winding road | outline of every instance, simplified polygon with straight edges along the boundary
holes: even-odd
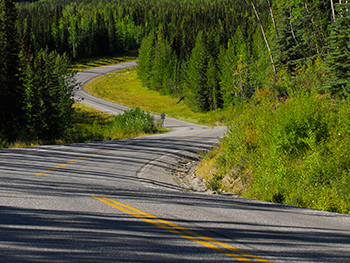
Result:
[[[174,129],[170,133],[128,139],[78,144],[6,149],[0,151],[0,262],[243,262],[350,262],[350,217],[346,215],[293,207],[223,195],[212,195],[181,190],[170,174],[172,160],[182,154],[208,149],[225,133],[225,127],[207,127],[167,118],[165,124]],[[84,103],[114,114],[122,113],[125,107],[97,99],[80,90],[78,96],[84,97]],[[83,84],[97,76],[134,65],[133,62],[80,72],[76,78]]]

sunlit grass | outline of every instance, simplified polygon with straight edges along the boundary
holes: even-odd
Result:
[[[166,95],[162,95],[153,90],[150,90],[141,83],[137,76],[137,68],[135,67],[120,71],[116,71],[97,78],[86,84],[85,89],[90,93],[96,96],[109,101],[133,108],[138,107],[146,111],[156,114],[164,113],[169,117],[185,120],[193,123],[209,125],[221,125],[230,118],[229,111],[224,111],[222,110],[203,113],[198,113],[194,112],[182,101],[178,104],[179,98]]]
[[[122,119],[117,116],[102,112],[90,106],[79,103],[74,104],[75,114],[73,127],[70,133],[65,140],[73,142],[86,142],[104,140],[108,140],[134,137],[146,135],[153,133],[157,133],[166,131],[161,127],[155,127],[152,132],[146,132],[142,131],[142,128],[138,127],[138,124],[133,121],[127,121],[131,126],[128,130],[123,123]]]
[[[133,132],[139,127],[133,128],[131,132],[118,124],[119,120],[115,116],[108,113],[102,112],[90,106],[76,102],[73,106],[75,113],[73,117],[73,125],[62,138],[49,140],[41,140],[21,141],[9,142],[0,140],[0,148],[9,148],[28,147],[42,145],[55,145],[73,143],[87,142],[107,140],[136,137],[151,134],[151,133],[139,132]],[[162,127],[155,127],[155,129],[152,133],[160,133],[167,131]]]

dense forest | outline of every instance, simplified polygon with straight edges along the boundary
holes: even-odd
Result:
[[[214,1],[204,0],[53,0],[15,3],[11,0],[0,0],[0,81],[1,85],[0,124],[1,139],[35,138],[60,136],[70,124],[69,117],[72,113],[72,95],[76,86],[68,69],[68,62],[83,58],[116,54],[139,49],[138,69],[140,78],[147,87],[165,94],[184,97],[184,101],[195,111],[212,111],[228,110],[232,112],[232,122],[228,124],[228,132],[221,144],[221,151],[216,155],[218,172],[214,180],[239,181],[246,196],[285,203],[345,212],[350,211],[349,181],[350,157],[348,153],[350,145],[349,103],[350,81],[350,4],[346,1],[320,0],[218,0]],[[284,187],[285,183],[296,184],[293,191]],[[310,193],[309,198],[301,193]]]
[[[16,4],[18,17],[16,25],[18,33],[18,42],[24,55],[35,54],[41,50],[54,51],[61,55],[65,54],[71,59],[75,59],[105,55],[112,55],[140,48],[139,67],[140,77],[145,85],[162,93],[185,96],[187,103],[196,111],[207,111],[231,106],[254,95],[257,89],[270,89],[276,98],[288,98],[291,92],[301,89],[327,91],[338,97],[346,97],[348,82],[348,62],[339,64],[347,55],[345,51],[348,47],[344,39],[339,39],[340,33],[334,34],[337,30],[347,32],[348,3],[341,4],[326,0],[320,1],[278,1],[262,0],[256,1],[238,0],[234,1],[222,0],[213,1],[183,0],[142,1],[138,0],[105,0],[55,1],[32,2]]]
[[[206,111],[231,106],[239,101],[249,99],[257,90],[266,88],[272,91],[276,98],[288,98],[290,93],[301,88],[325,90],[338,97],[346,97],[348,82],[348,64],[338,63],[346,58],[347,43],[338,31],[347,32],[348,3],[337,4],[327,0],[319,1],[278,1],[262,0],[256,1],[238,0],[234,1],[222,0],[213,1],[185,0],[140,1],[134,0],[51,1],[17,4],[17,20],[18,43],[24,56],[28,54],[35,55],[41,50],[54,51],[61,55],[65,54],[71,59],[116,54],[140,48],[139,66],[140,76],[144,84],[163,93],[185,96],[187,102],[195,111]]]

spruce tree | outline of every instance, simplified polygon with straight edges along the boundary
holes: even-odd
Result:
[[[208,60],[207,52],[205,44],[203,41],[203,34],[201,31],[196,38],[196,44],[192,51],[192,53],[187,65],[186,73],[187,77],[187,80],[185,88],[185,95],[188,102],[191,108],[195,111],[204,111],[209,110],[209,96],[207,88],[207,80],[206,75]]]
[[[0,84],[0,137],[12,140],[18,139],[25,125],[24,110],[25,91],[21,82],[20,70],[19,46],[16,26],[17,14],[14,1],[12,0],[0,0]]]
[[[150,87],[150,82],[152,69],[152,65],[154,57],[154,47],[155,37],[153,32],[152,32],[142,40],[141,45],[139,50],[138,63],[138,69],[139,71],[138,75],[142,82],[145,86]]]
[[[71,124],[73,110],[72,106],[74,93],[76,86],[74,75],[68,73],[68,59],[66,55],[61,56],[54,52],[41,51],[35,56],[31,56],[26,62],[26,73],[24,85],[27,91],[27,106],[26,111],[31,139],[49,139],[60,138],[67,130]]]
[[[206,73],[207,85],[207,89],[209,97],[210,110],[216,110],[222,106],[221,94],[220,89],[218,77],[218,72],[217,65],[214,58],[210,56]]]
[[[159,35],[155,46],[153,63],[152,68],[152,74],[151,72],[152,77],[150,80],[150,88],[154,89],[161,92],[163,94],[169,94],[175,89],[174,84],[175,86],[174,79],[174,72],[176,64],[176,60],[175,56],[172,51],[170,44],[164,39]]]
[[[234,87],[234,79],[235,61],[236,57],[234,41],[232,38],[228,43],[227,48],[221,47],[218,59],[218,64],[220,73],[219,76],[219,82],[222,95],[223,105],[225,107],[229,107],[233,102],[237,96],[237,91]]]
[[[350,94],[350,9],[350,3],[345,3],[341,4],[335,4],[336,12],[336,20],[332,24],[332,29],[330,39],[330,47],[329,45],[330,52],[327,58],[328,73],[327,78],[326,84],[323,88],[331,93],[333,97],[344,98],[348,98]]]

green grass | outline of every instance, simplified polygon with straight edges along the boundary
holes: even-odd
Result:
[[[153,120],[145,120],[144,116],[137,111],[133,111],[122,115],[116,116],[102,112],[87,105],[79,103],[75,103],[73,106],[75,110],[75,113],[73,117],[73,127],[67,131],[65,136],[59,139],[53,140],[18,141],[10,143],[6,141],[0,141],[0,148],[7,148],[26,147],[42,145],[55,145],[62,144],[86,142],[108,140],[134,137],[157,133],[166,132],[165,128],[161,127],[153,127]]]
[[[85,89],[90,93],[100,98],[126,106],[133,108],[138,107],[146,111],[156,114],[166,113],[166,116],[184,120],[194,123],[208,125],[223,125],[230,117],[230,110],[221,110],[202,113],[194,112],[182,101],[178,104],[179,98],[166,95],[162,95],[155,91],[149,89],[142,85],[141,81],[137,78],[137,68],[135,67],[110,73],[95,79],[85,85]]]
[[[110,114],[101,112],[87,105],[78,103],[74,105],[75,110],[74,125],[67,135],[66,140],[68,142],[85,142],[106,140],[128,138],[157,133],[166,131],[161,127],[154,127],[153,120],[144,113],[138,110],[138,109],[125,112],[124,114],[115,116]]]

